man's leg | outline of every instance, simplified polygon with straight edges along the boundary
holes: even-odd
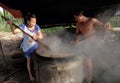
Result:
[[[89,83],[93,80],[93,74],[92,76],[93,71],[93,67],[91,59],[88,59],[87,57],[87,61],[88,73],[88,79]]]
[[[89,58],[87,58],[89,57],[84,55],[84,69],[85,77],[83,83],[92,83],[93,79],[93,67],[92,60]]]
[[[80,40],[79,42],[79,35],[77,34],[75,38],[75,44],[79,44]]]

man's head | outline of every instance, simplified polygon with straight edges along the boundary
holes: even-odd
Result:
[[[80,11],[79,14],[79,16],[83,16],[84,12],[82,11]]]
[[[83,15],[83,11],[78,11],[74,14],[74,18],[76,22],[81,22],[84,16]]]

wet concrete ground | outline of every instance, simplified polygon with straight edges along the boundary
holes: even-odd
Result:
[[[95,83],[120,83],[120,78],[119,78],[120,76],[118,75],[120,68],[120,64],[119,66],[120,60],[120,50],[119,52],[120,47],[119,40],[117,40],[118,42],[113,41],[113,42],[110,41],[109,43],[109,41],[101,46],[98,47],[96,47],[100,49],[91,48],[94,46],[90,46],[90,50],[88,50],[86,54],[91,55],[90,57],[93,58],[95,66],[95,76],[94,74],[95,78]],[[7,68],[1,65],[0,66],[0,83],[5,83],[1,81],[5,80],[3,81],[7,80],[5,81],[10,80],[14,80],[18,82],[19,83],[33,83],[29,81],[28,73],[27,72],[26,65],[25,65],[21,67],[18,67],[23,69],[21,69],[16,72],[15,72],[18,68],[13,67],[12,63],[11,65],[10,63],[8,67],[7,65]],[[13,74],[9,76],[9,74],[11,74],[12,72]],[[111,82],[108,81],[110,80]],[[91,51],[92,50],[92,53]],[[89,51],[91,52],[88,52]]]
[[[5,67],[2,65],[0,65],[0,83],[34,83],[30,81],[28,75],[27,70],[25,65],[21,67],[18,68],[13,66],[14,65],[10,65],[6,67]],[[8,81],[12,81],[12,80],[16,82],[6,82]]]

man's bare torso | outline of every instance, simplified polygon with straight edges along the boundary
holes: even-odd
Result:
[[[95,24],[92,18],[90,18],[84,22],[77,23],[77,33],[80,33],[84,36],[90,35],[95,32],[94,28],[94,24]]]

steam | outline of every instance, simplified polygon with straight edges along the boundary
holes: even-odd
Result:
[[[90,37],[85,39],[86,40],[80,41],[81,42],[77,45],[76,45],[72,42],[75,42],[71,39],[74,39],[74,34],[71,34],[67,32],[63,32],[60,34],[64,34],[63,39],[61,39],[58,35],[54,34],[50,35],[46,40],[48,45],[49,45],[50,48],[52,53],[56,55],[62,54],[66,54],[66,53],[70,55],[71,57],[71,55],[78,56],[76,55],[82,56],[86,56],[92,59],[93,63],[93,67],[94,67],[93,71],[93,75],[96,82],[99,83],[118,83],[115,81],[119,81],[120,83],[120,77],[119,73],[120,67],[120,57],[119,46],[115,45],[120,43],[118,42],[120,41],[116,41],[112,42],[112,40],[107,40],[106,38],[106,42],[103,37],[103,40],[99,34],[99,36],[98,35],[96,39],[92,40],[91,41]],[[111,37],[114,34],[108,35],[106,33],[106,35]],[[114,35],[114,38],[118,37],[116,36],[118,35]],[[99,33],[99,31],[97,32]]]
[[[93,54],[92,52],[91,54],[94,66],[94,77],[97,83],[120,83],[120,75],[117,73],[120,73],[120,63],[119,65],[120,61],[120,54],[119,50],[120,48],[119,43],[120,45],[119,41],[119,37],[120,35],[118,31],[114,32],[115,31],[109,31],[107,30],[105,31],[106,35],[105,33],[106,38],[104,38],[103,43],[95,49],[94,50]],[[119,8],[116,8],[116,10],[113,6],[113,8],[108,10],[109,11],[104,11],[106,12],[102,13],[102,16],[100,13],[101,16],[101,19],[105,21],[111,18]],[[98,14],[99,17],[98,18],[100,17]]]
[[[103,23],[105,23],[110,20],[111,17],[115,15],[116,11],[120,10],[120,4],[112,5],[110,7],[108,7],[108,9],[106,9],[107,10],[100,13],[95,17],[102,21]],[[103,8],[102,10],[105,10],[105,8]],[[106,7],[107,8],[107,7]]]
[[[106,30],[99,29],[95,29],[98,31],[94,34],[98,36],[93,40],[91,40],[91,37],[84,39],[86,40],[79,41],[81,42],[77,45],[74,44],[74,40],[75,34],[69,32],[65,29],[63,32],[51,34],[49,35],[48,36],[45,41],[50,48],[52,53],[55,54],[68,53],[70,55],[78,56],[76,55],[86,56],[92,59],[93,65],[93,79],[95,79],[95,82],[98,83],[120,83],[120,51],[119,38],[120,34],[115,34],[120,32],[114,32]],[[98,18],[105,22],[113,16],[114,16],[114,13],[120,8],[114,9],[114,8],[112,9],[108,9],[108,11],[105,11],[105,12],[98,15]],[[112,38],[112,40],[110,39],[108,38]],[[108,33],[109,31],[109,35]],[[116,39],[117,37],[117,41]]]
[[[74,46],[74,45],[71,44],[71,42],[74,43],[68,39],[73,39],[73,37],[70,37],[73,35],[68,33],[69,32],[64,31],[60,33],[49,34],[51,35],[47,36],[46,40],[45,41],[50,48],[51,53],[54,55],[56,55],[57,53],[58,56],[62,54],[65,55],[63,54],[68,54],[69,56],[74,55],[76,55],[76,51],[77,52]],[[62,34],[62,38],[61,36]]]

